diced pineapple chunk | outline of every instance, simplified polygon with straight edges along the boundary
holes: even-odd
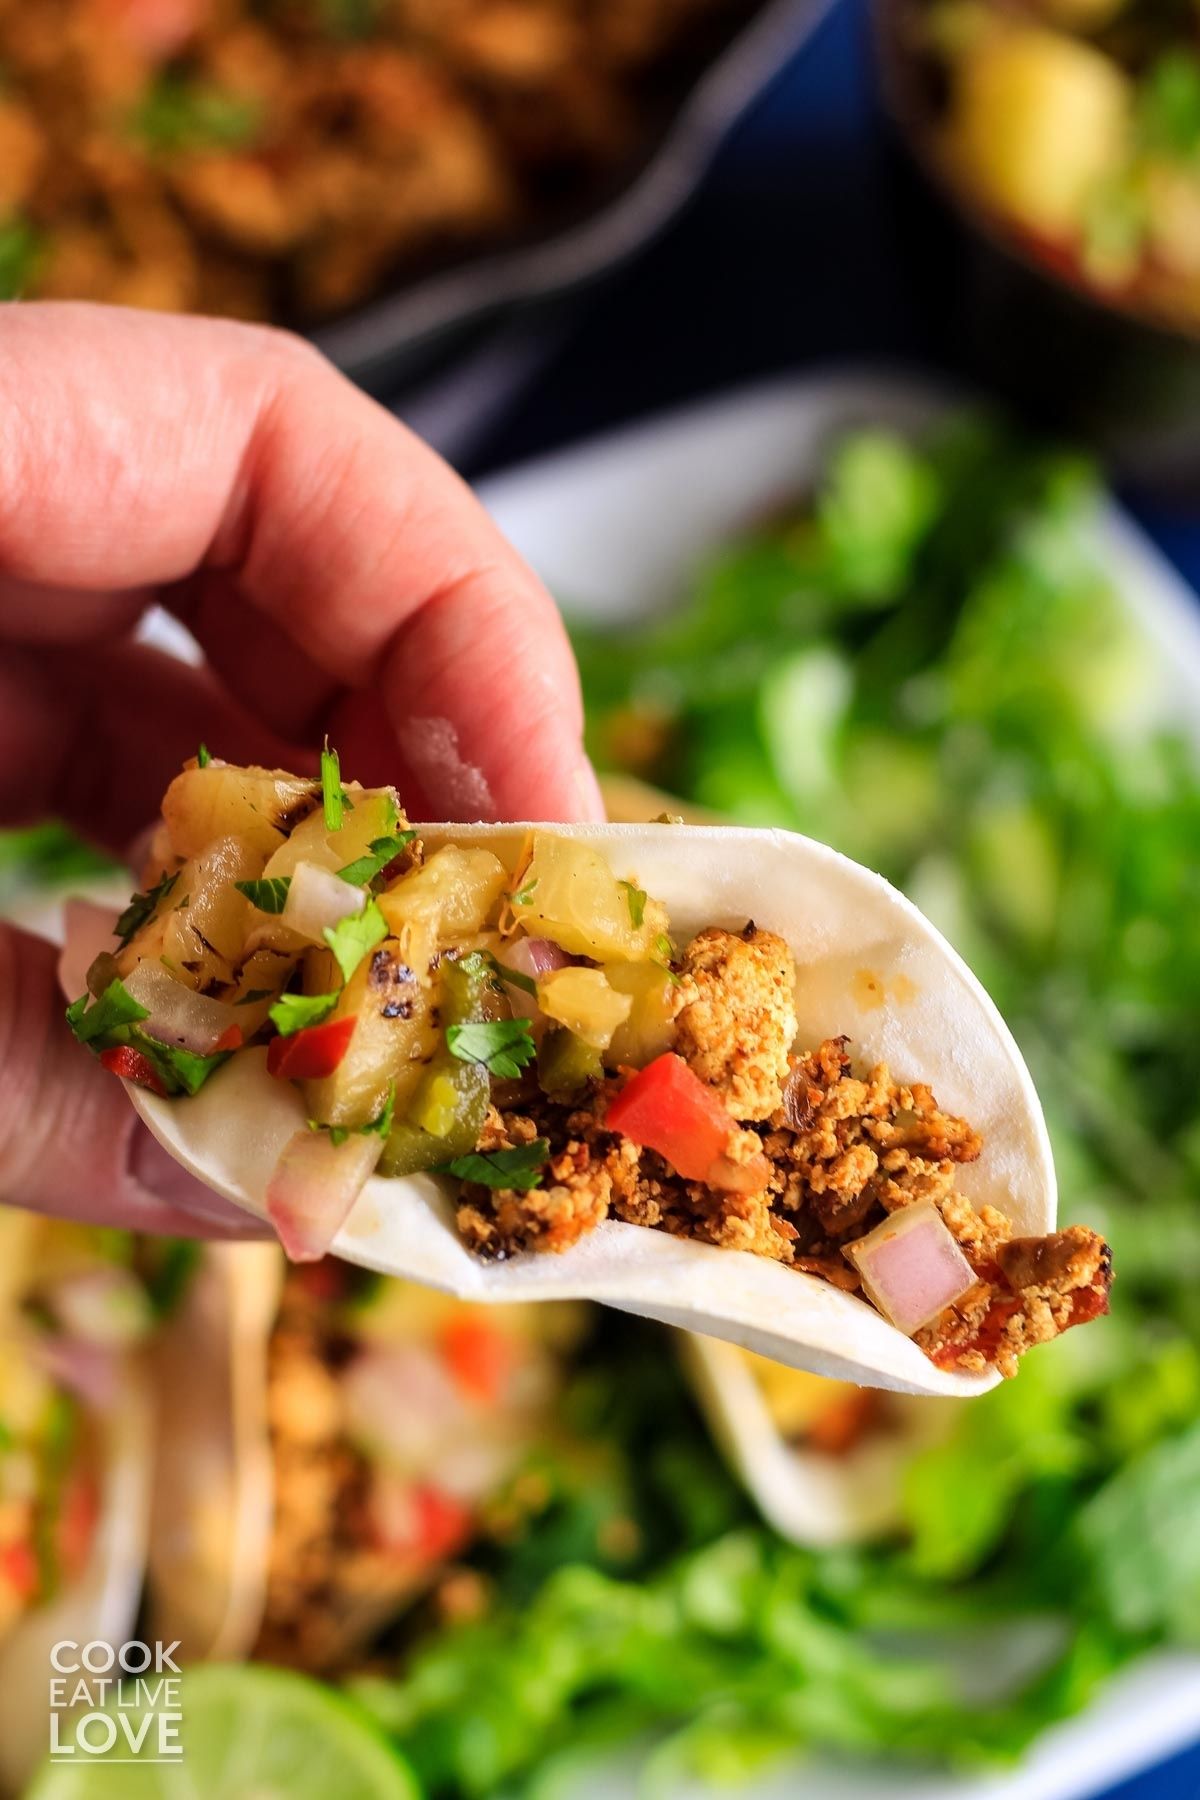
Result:
[[[963,175],[981,199],[1033,231],[1060,241],[1081,236],[1087,204],[1101,182],[1121,171],[1130,138],[1132,109],[1130,81],[1110,58],[1083,42],[1034,26],[1006,26],[982,35],[959,59],[947,148]]]
[[[438,946],[457,946],[481,931],[494,912],[508,877],[502,863],[488,850],[448,845],[432,854],[421,868],[405,874],[379,898],[379,905],[391,931],[401,939],[405,954],[422,975]]]
[[[652,956],[656,939],[667,930],[667,914],[660,903],[646,897],[632,882],[618,881],[604,858],[588,844],[540,831],[534,835],[533,856],[517,880],[512,906],[518,922],[530,936],[548,938],[570,953],[605,961],[617,959],[640,960]]]
[[[242,964],[245,941],[257,916],[249,902],[233,884],[259,877],[263,867],[263,852],[245,839],[225,837],[210,843],[203,853],[187,862],[156,912],[116,956],[117,973],[125,975],[144,959],[162,960],[177,979],[198,990],[233,983]],[[284,976],[289,965],[281,964]]]
[[[215,760],[204,767],[188,766],[171,783],[164,798],[162,812],[173,851],[184,859],[199,855],[216,839],[235,836],[249,843],[265,857],[272,855],[290,831],[320,803],[320,784],[279,771],[236,767]]]
[[[396,939],[390,937],[365,956],[342,991],[331,1019],[357,1018],[357,1025],[344,1058],[332,1075],[305,1085],[309,1115],[323,1124],[359,1127],[379,1116],[394,1082],[397,1112],[402,1112],[434,1053],[439,1040],[429,990],[421,984]]]
[[[619,993],[632,997],[629,1016],[615,1029],[604,1060],[610,1068],[625,1066],[640,1068],[671,1048],[674,1040],[675,985],[669,972],[656,962],[608,964],[604,971],[610,986]]]
[[[615,1031],[629,1016],[633,1003],[630,995],[616,992],[601,969],[567,967],[547,973],[537,983],[537,998],[540,1009],[587,1044],[599,1049],[607,1047]]]
[[[298,824],[290,836],[272,855],[265,871],[267,877],[291,876],[300,860],[310,862],[335,873],[368,853],[371,843],[395,831],[400,816],[396,794],[392,789],[366,790],[348,783],[346,791],[354,805],[345,809],[342,827],[332,834],[326,830],[323,806],[316,809]]]

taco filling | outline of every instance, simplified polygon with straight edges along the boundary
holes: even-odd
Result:
[[[87,992],[67,1010],[73,1031],[110,1070],[163,1096],[192,1094],[228,1058],[265,1045],[268,1072],[300,1087],[309,1124],[285,1149],[267,1191],[268,1210],[290,1255],[305,1260],[325,1252],[368,1177],[435,1171],[456,1181],[461,1236],[482,1257],[565,1249],[607,1217],[768,1257],[861,1295],[945,1369],[1012,1373],[1023,1350],[1108,1310],[1109,1248],[1086,1227],[1022,1239],[992,1206],[974,1207],[958,1187],[957,1171],[987,1152],[969,1122],[942,1112],[928,1086],[895,1082],[885,1066],[856,1070],[847,1039],[796,1045],[795,965],[787,944],[760,923],[708,928],[676,946],[665,907],[579,836],[534,829],[511,866],[477,843],[425,845],[403,819],[394,791],[343,785],[335,756],[326,751],[319,782],[199,757],[170,784],[144,890],[117,921],[118,946],[92,963]]]

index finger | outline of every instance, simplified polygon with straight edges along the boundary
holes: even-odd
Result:
[[[298,715],[335,707],[377,777],[385,762],[413,809],[435,806],[448,816],[570,818],[598,812],[595,784],[583,754],[577,674],[559,615],[545,589],[501,536],[469,491],[435,454],[300,341],[258,328],[73,306],[32,305],[6,309],[0,333],[0,570],[0,637],[26,644],[83,640],[128,626],[129,592],[192,581],[198,635],[222,637],[221,671],[229,686],[273,728],[292,736]],[[235,654],[239,627],[245,630],[246,657]],[[290,650],[272,661],[272,639]]]

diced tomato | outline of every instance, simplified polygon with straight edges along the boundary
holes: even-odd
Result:
[[[23,1539],[0,1547],[0,1586],[7,1587],[20,1601],[29,1601],[36,1597],[40,1583],[38,1560],[33,1545],[28,1541]]]
[[[609,1105],[605,1122],[608,1129],[660,1154],[684,1179],[705,1181],[723,1156],[735,1126],[719,1096],[701,1081],[680,1056],[666,1052],[634,1075]]]
[[[58,1549],[62,1566],[68,1575],[77,1576],[84,1568],[90,1551],[99,1514],[99,1495],[94,1481],[81,1473],[69,1483],[63,1495],[58,1524]]]
[[[472,1528],[472,1512],[465,1503],[444,1491],[428,1486],[421,1486],[415,1489],[412,1496],[415,1524],[413,1549],[430,1560],[439,1560],[460,1551],[469,1540]]]
[[[204,21],[209,9],[208,0],[100,0],[99,10],[134,48],[154,63],[158,63],[178,54]]]
[[[485,1404],[491,1404],[501,1397],[512,1371],[513,1344],[506,1334],[490,1321],[466,1314],[447,1320],[441,1332],[441,1345],[445,1359],[458,1386],[471,1398]]]
[[[149,1058],[133,1046],[112,1046],[100,1052],[99,1061],[103,1067],[123,1079],[131,1081],[147,1089],[160,1097],[166,1097],[167,1090]]]
[[[345,1055],[357,1024],[357,1018],[352,1016],[309,1027],[287,1037],[279,1036],[272,1040],[268,1048],[268,1070],[271,1075],[288,1080],[315,1080],[333,1074]]]
[[[242,1048],[244,1041],[244,1037],[241,1027],[235,1023],[229,1026],[213,1046],[214,1053],[233,1051]]]

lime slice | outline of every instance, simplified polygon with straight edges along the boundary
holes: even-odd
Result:
[[[181,1759],[169,1764],[147,1760],[157,1753],[154,1724],[140,1753],[130,1761],[130,1741],[136,1742],[144,1710],[122,1708],[121,1717],[129,1722],[106,1755],[89,1754],[45,1763],[26,1792],[25,1800],[330,1800],[420,1800],[420,1789],[409,1767],[346,1697],[302,1675],[256,1665],[201,1666],[185,1671],[181,1678]],[[105,1732],[88,1734],[102,1743]]]

